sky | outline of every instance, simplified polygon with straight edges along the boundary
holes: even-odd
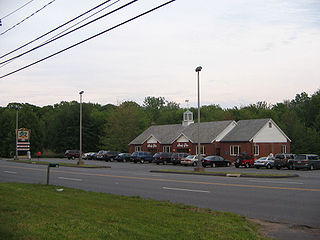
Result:
[[[104,105],[109,104],[118,105],[125,101],[134,101],[141,105],[146,96],[163,97],[168,101],[175,102],[186,108],[186,100],[190,100],[188,106],[197,106],[197,78],[196,67],[203,66],[200,75],[200,93],[201,105],[217,104],[224,108],[240,107],[263,101],[272,104],[294,99],[295,95],[302,92],[313,94],[320,88],[320,0],[230,0],[226,1],[210,0],[177,0],[172,3],[55,56],[9,76],[0,79],[0,106],[4,107],[11,102],[27,103],[39,106],[53,105],[62,101],[79,101],[79,91],[84,90],[83,101]],[[0,52],[1,56],[63,24],[103,2],[103,0],[54,0],[34,0],[16,12],[11,13],[30,0],[0,0],[0,16],[2,24],[0,30]],[[0,64],[0,77],[81,41],[166,2],[166,0],[139,0],[125,8],[70,34],[14,60],[8,64]],[[6,57],[0,58],[1,62],[26,51],[40,44],[76,23],[67,26]],[[89,19],[91,20],[129,2],[125,0],[112,0],[102,7],[114,4]],[[5,33],[3,32],[49,3],[51,3],[28,19]]]

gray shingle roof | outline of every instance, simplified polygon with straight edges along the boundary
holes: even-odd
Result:
[[[150,127],[132,141],[131,140],[130,144],[143,144],[148,138],[152,136],[156,138],[161,144],[170,144],[176,140],[182,133],[189,139],[193,142],[198,142],[197,137],[198,139],[198,130],[197,123],[193,123],[188,126],[182,126],[182,124],[164,125],[155,125]],[[229,125],[234,121],[229,120],[227,121],[206,122],[200,123],[200,143],[210,143]]]
[[[220,141],[222,142],[246,142],[251,140],[259,131],[263,126],[268,123],[271,119],[255,119],[251,120],[242,120],[238,121],[236,126]]]

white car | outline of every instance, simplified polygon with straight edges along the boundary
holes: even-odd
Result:
[[[255,161],[254,166],[255,167],[258,169],[261,167],[266,167],[268,169],[272,169],[274,166],[274,162],[275,158],[273,157],[263,157],[259,158],[259,159]]]
[[[189,155],[186,157],[181,159],[181,165],[185,165],[184,166],[188,165],[197,166],[198,159],[198,155]]]

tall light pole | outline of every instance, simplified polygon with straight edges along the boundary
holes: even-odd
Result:
[[[80,93],[79,91],[80,97],[80,154],[79,158],[78,165],[82,165],[83,164],[82,157],[82,95],[84,92],[85,91],[81,91]]]
[[[199,65],[195,70],[197,73],[197,80],[198,90],[198,130],[198,162],[197,167],[193,170],[198,171],[204,171],[204,169],[201,163],[201,153],[200,136],[200,80],[199,78],[200,72],[202,69],[201,65],[200,67]]]

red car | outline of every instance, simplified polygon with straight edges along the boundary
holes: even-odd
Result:
[[[236,160],[235,163],[235,167],[238,168],[241,166],[243,166],[247,168],[255,166],[254,165],[255,160],[254,157],[252,155],[248,155],[244,154],[243,155],[239,155]]]

